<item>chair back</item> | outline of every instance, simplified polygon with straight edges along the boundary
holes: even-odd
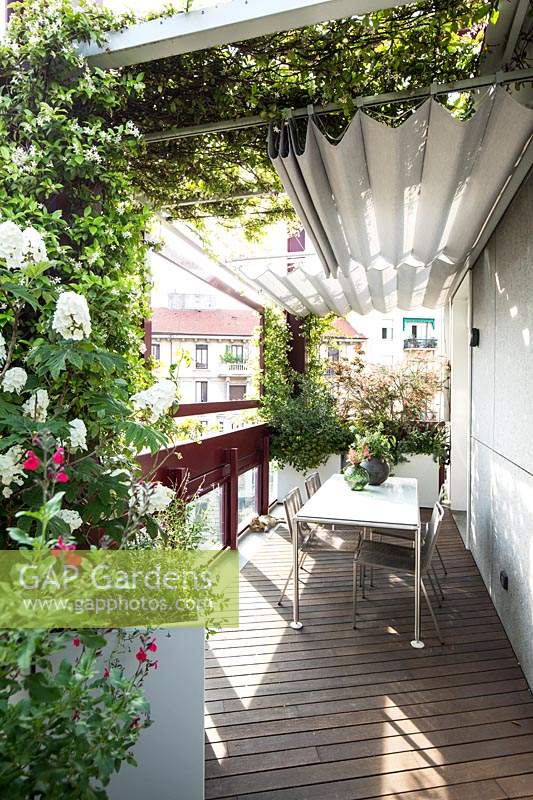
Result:
[[[289,492],[283,501],[287,524],[292,541],[297,534],[298,526],[296,520],[296,513],[300,510],[303,505],[300,490],[298,487]]]
[[[439,533],[444,512],[442,505],[437,501],[434,506],[430,520],[427,524],[426,532],[422,546],[421,559],[421,565],[422,571],[426,571],[429,567],[436,548]]]
[[[320,476],[318,472],[314,472],[305,479],[305,485],[308,499],[310,499],[313,494],[321,487],[321,481]]]

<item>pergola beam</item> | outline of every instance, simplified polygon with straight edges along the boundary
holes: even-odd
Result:
[[[498,72],[446,83],[382,94],[355,97],[355,105],[359,108],[367,108],[416,100],[423,100],[431,96],[435,97],[460,92],[472,91],[495,85],[505,85],[516,82],[533,80],[533,68],[528,68],[505,72]],[[243,129],[254,127],[268,126],[273,120],[258,115],[228,120],[222,120],[190,126],[146,133],[144,139],[150,143],[160,142]],[[309,116],[310,111],[316,115],[338,113],[344,109],[340,104],[330,103],[324,106],[306,107],[287,110],[293,118],[304,118]]]
[[[206,9],[176,14],[136,24],[123,31],[109,34],[106,42],[103,46],[93,43],[81,45],[79,51],[92,65],[104,68],[118,68],[178,55],[317,24],[323,22],[372,12],[382,9],[406,5],[410,0],[271,0],[267,3],[262,0],[234,0],[227,4]]]

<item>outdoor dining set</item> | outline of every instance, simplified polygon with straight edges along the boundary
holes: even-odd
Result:
[[[315,472],[305,480],[307,501],[303,503],[299,487],[291,490],[283,501],[293,552],[292,566],[277,603],[281,605],[291,579],[293,588],[293,616],[290,626],[297,631],[304,627],[300,617],[300,571],[307,556],[325,533],[354,540],[352,595],[353,599],[353,629],[357,628],[358,596],[366,597],[368,576],[371,588],[374,583],[374,569],[382,569],[390,573],[414,576],[414,637],[410,644],[415,648],[424,648],[421,638],[421,597],[424,597],[439,640],[444,643],[428,588],[439,604],[444,595],[436,567],[437,560],[442,573],[446,574],[446,566],[437,545],[444,511],[440,498],[434,505],[429,522],[422,524],[418,502],[417,479],[392,476],[379,486],[368,486],[362,491],[354,491],[341,474],[334,474],[322,484],[319,473]]]

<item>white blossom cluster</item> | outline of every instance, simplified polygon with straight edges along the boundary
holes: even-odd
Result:
[[[7,357],[6,343],[4,338],[2,334],[0,332],[0,365],[4,363]]]
[[[28,259],[38,262],[47,260],[46,246],[40,233],[31,226],[23,230],[18,225],[10,220],[0,223],[0,259],[4,260],[8,269],[20,269],[25,265]]]
[[[46,422],[49,403],[49,398],[47,390],[43,389],[37,389],[23,405],[22,408],[25,415],[37,422]]]
[[[132,487],[130,491],[130,499],[129,504],[132,509],[140,515],[157,513],[165,509],[171,503],[175,496],[175,492],[171,488],[167,487],[160,483],[144,483],[140,482]]]
[[[155,422],[170,409],[177,397],[177,389],[176,385],[172,380],[164,379],[159,381],[147,389],[134,394],[130,399],[134,407],[138,410],[149,409],[151,414],[151,421]]]
[[[65,291],[59,295],[56,305],[52,322],[52,328],[61,335],[64,339],[79,341],[90,336],[92,328],[88,305],[84,296],[71,291]]]
[[[68,525],[71,533],[81,527],[83,523],[82,519],[78,512],[74,510],[65,509],[61,509],[56,516],[58,517]]]
[[[19,395],[26,383],[27,379],[27,374],[24,369],[18,367],[14,367],[7,370],[4,375],[2,382],[2,387],[5,392],[15,392]]]
[[[69,422],[70,439],[70,443],[73,450],[79,449],[83,450],[87,450],[87,444],[86,440],[87,432],[86,426],[83,420],[77,418]]]
[[[2,494],[4,498],[9,498],[13,493],[12,485],[21,486],[24,481],[24,472],[22,464],[23,448],[16,444],[4,453],[0,453],[0,480],[3,487]]]

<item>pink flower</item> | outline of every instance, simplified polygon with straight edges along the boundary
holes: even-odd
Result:
[[[38,469],[41,463],[38,457],[32,450],[28,450],[25,455],[26,455],[25,461],[23,463],[23,468],[27,471],[34,471]]]
[[[369,446],[365,446],[363,452],[364,458],[367,459],[371,458],[371,454],[368,447]]]
[[[55,480],[60,483],[66,483],[69,481],[69,477],[66,472],[62,469],[60,469],[56,475]]]
[[[147,654],[145,650],[141,647],[136,654],[136,659],[141,663],[147,660]]]
[[[57,465],[61,465],[63,464],[65,460],[64,455],[64,448],[59,446],[53,455],[52,458],[53,463]]]
[[[147,646],[147,650],[151,652],[156,652],[158,648],[156,642],[154,638]]]
[[[72,641],[72,644],[76,647],[80,646],[81,641],[79,637],[75,637]]]
[[[58,537],[57,545],[57,549],[67,551],[75,550],[76,548],[76,544],[74,543],[70,544],[66,544],[64,541],[62,536]]]

